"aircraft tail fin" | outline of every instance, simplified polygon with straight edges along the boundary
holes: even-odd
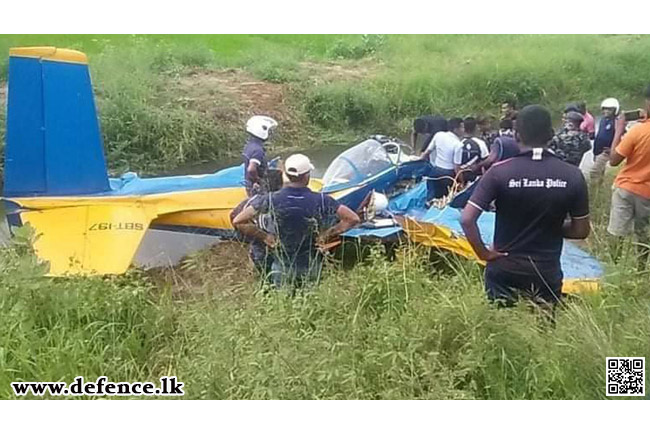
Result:
[[[10,49],[7,113],[4,196],[9,197],[84,195],[97,193],[110,190],[102,142],[86,55],[78,51],[59,49],[52,47],[29,47]]]

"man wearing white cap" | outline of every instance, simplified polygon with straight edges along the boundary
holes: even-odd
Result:
[[[259,214],[268,213],[273,217],[277,239],[273,269],[273,280],[276,287],[288,283],[299,286],[307,281],[317,279],[320,273],[322,261],[317,246],[318,239],[324,240],[341,234],[360,222],[358,215],[346,206],[341,204],[327,194],[314,192],[309,189],[310,173],[314,168],[307,156],[300,154],[293,154],[285,161],[284,170],[289,182],[281,190],[274,193],[261,195],[253,199],[250,203],[233,221],[235,227],[249,223]],[[338,223],[326,230],[323,230],[324,225],[335,217],[339,218]]]

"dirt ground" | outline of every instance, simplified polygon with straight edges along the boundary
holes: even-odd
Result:
[[[166,86],[166,92],[173,97],[175,102],[198,112],[217,123],[232,125],[243,125],[248,118],[253,115],[267,115],[277,120],[280,125],[279,133],[286,138],[299,136],[302,121],[297,111],[292,105],[290,99],[290,86],[286,84],[273,83],[260,80],[244,70],[231,68],[220,70],[194,70],[174,78]]]
[[[218,294],[237,298],[249,296],[258,282],[254,269],[248,255],[248,245],[237,241],[225,241],[217,244],[209,249],[201,251],[184,259],[179,266],[153,269],[146,272],[158,286],[165,285],[171,285],[175,295],[180,297],[199,294]]]
[[[172,98],[173,102],[198,112],[215,122],[230,125],[242,125],[251,116],[257,114],[270,116],[279,121],[278,138],[286,145],[305,145],[304,141],[309,139],[305,133],[307,129],[305,120],[301,115],[292,96],[296,86],[313,86],[338,81],[361,80],[375,74],[380,66],[375,60],[364,60],[357,61],[340,61],[323,63],[303,62],[299,64],[299,73],[305,80],[298,83],[276,83],[258,79],[251,73],[242,69],[232,68],[216,70],[197,69],[188,71],[180,75],[168,78],[164,85],[165,94]]]
[[[301,62],[300,67],[304,75],[307,76],[312,84],[320,84],[324,83],[368,79],[375,75],[382,65],[375,60],[370,58],[363,58],[365,59],[324,62]]]
[[[218,117],[222,116],[227,109],[233,109],[230,120],[236,120],[232,118],[245,117],[254,114],[267,114],[285,120],[290,117],[287,108],[287,86],[283,84],[271,83],[255,79],[252,75],[240,69],[229,68],[221,70],[194,70],[175,78],[170,84],[169,93],[176,95],[180,100],[188,103],[194,109],[206,114],[213,114]]]

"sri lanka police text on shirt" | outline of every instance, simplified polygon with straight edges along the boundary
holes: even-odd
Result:
[[[517,180],[511,178],[508,183],[508,188],[567,188],[567,181],[559,179],[554,179],[548,178],[544,180],[542,179],[532,179],[524,178]]]

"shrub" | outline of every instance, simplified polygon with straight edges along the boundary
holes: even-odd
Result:
[[[385,43],[385,35],[367,35],[362,35],[360,42],[340,39],[335,41],[332,46],[328,49],[327,53],[329,57],[344,59],[358,59],[376,54],[382,47]]]

